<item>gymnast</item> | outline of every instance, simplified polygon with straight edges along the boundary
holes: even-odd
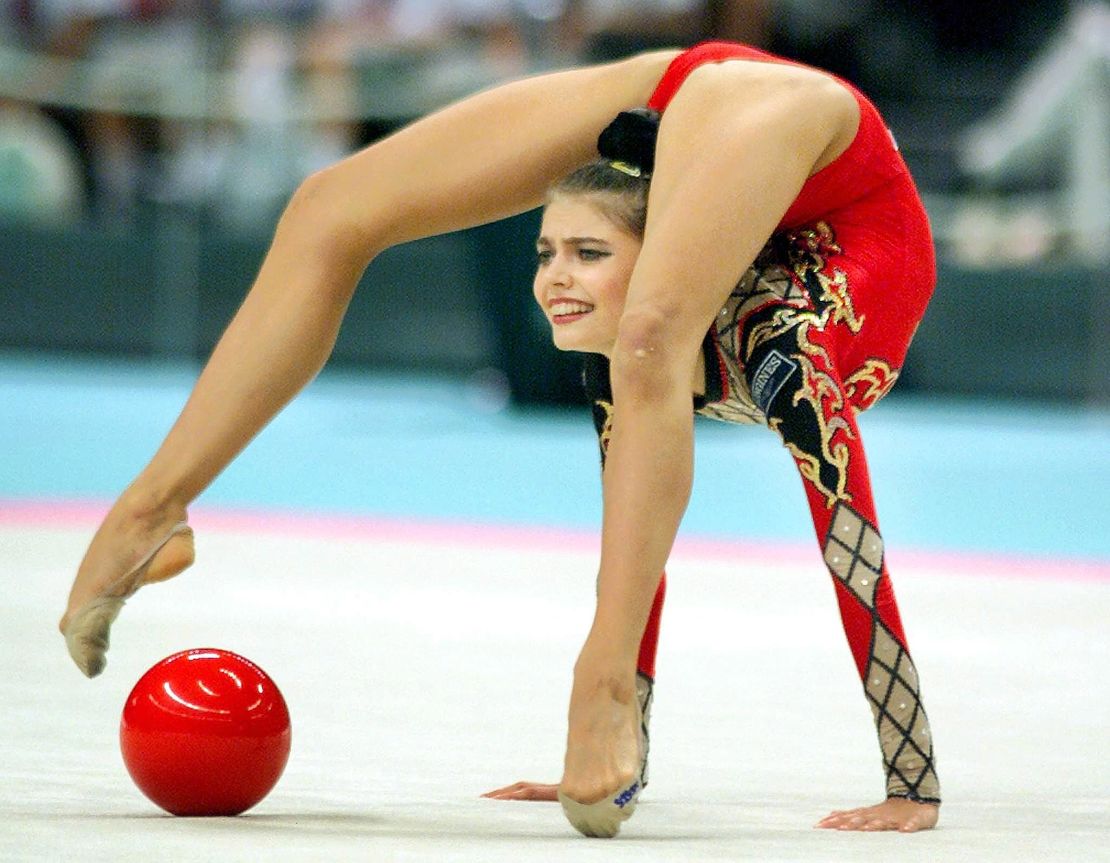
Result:
[[[889,578],[855,413],[872,405],[892,386],[936,281],[932,242],[923,207],[897,147],[873,105],[852,86],[830,75],[739,44],[717,42],[524,79],[466,98],[305,179],[284,211],[259,274],[159,450],[107,513],[79,567],[60,626],[72,658],[88,677],[103,671],[110,627],[125,602],[141,586],[177,575],[194,560],[186,508],[325,363],[356,285],[369,260],[393,245],[506,217],[547,201],[534,289],[561,348],[590,353],[585,376],[604,458],[602,545],[594,620],[574,667],[563,777],[555,792],[571,824],[588,836],[612,836],[632,813],[646,778],[646,726],[665,565],[692,487],[693,412],[732,422],[762,423],[777,432],[797,464],[854,659],[876,721],[886,776],[886,798],[876,805],[832,813],[817,825],[846,830],[921,830],[936,825],[940,800],[929,728]]]

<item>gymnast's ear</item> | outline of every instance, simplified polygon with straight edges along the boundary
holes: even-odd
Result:
[[[645,175],[653,173],[655,146],[661,114],[659,112],[646,108],[637,108],[622,112],[600,133],[597,146],[600,155],[607,160],[622,162],[635,166]]]

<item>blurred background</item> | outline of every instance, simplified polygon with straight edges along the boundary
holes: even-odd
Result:
[[[899,384],[902,392],[1029,399],[1089,406],[1110,404],[1110,298],[1105,275],[1110,259],[1110,6],[1103,2],[934,0],[487,0],[6,0],[0,15],[0,349],[10,356],[124,357],[137,363],[200,362],[208,353],[252,281],[283,203],[305,175],[452,100],[511,77],[707,38],[739,39],[829,69],[859,85],[882,109],[923,192],[934,226],[941,263],[939,287]],[[340,337],[332,365],[475,380],[495,405],[581,402],[576,357],[556,354],[529,293],[535,213],[392,250],[371,264]]]

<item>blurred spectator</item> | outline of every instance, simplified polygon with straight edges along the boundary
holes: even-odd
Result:
[[[270,221],[300,179],[427,110],[501,79],[580,61],[609,59],[646,48],[682,46],[707,37],[743,40],[828,68],[866,88],[896,125],[912,167],[925,186],[957,183],[951,141],[964,117],[983,114],[1013,68],[1006,52],[1022,53],[1042,35],[1067,0],[1028,0],[1000,16],[986,0],[921,4],[905,0],[653,0],[10,0],[0,15],[0,35],[87,64],[57,89],[97,110],[47,109],[64,126],[85,158],[94,212],[111,220],[129,220],[146,202],[204,205],[236,225]],[[993,58],[975,65],[967,59],[981,56]]]
[[[73,145],[60,126],[34,107],[0,100],[0,216],[53,225],[65,224],[79,218],[83,212],[85,203],[80,161]]]
[[[202,22],[197,15],[200,5],[181,0],[16,0],[17,16],[24,43],[54,57],[86,64],[78,67],[82,73],[63,82],[73,93],[88,94],[95,109],[80,112],[64,107],[50,110],[68,130],[84,156],[93,209],[98,216],[114,221],[130,219],[156,183],[164,124],[158,116],[165,112],[160,86],[175,79],[187,84],[192,78],[190,72],[203,64],[198,35]]]
[[[979,190],[979,225],[1000,209],[1013,212],[1012,220],[1025,230],[1016,243],[1010,230],[996,256],[1030,261],[1052,249],[1054,237],[1071,253],[1101,266],[1110,261],[1110,5],[1100,2],[1079,3],[1063,23],[1043,39],[1039,53],[1014,80],[997,110],[968,129],[960,142],[960,164]],[[983,196],[1003,200],[993,210],[983,205]],[[1038,242],[1028,239],[1033,227],[1039,230]]]
[[[708,38],[737,40],[764,47],[768,41],[773,0],[577,0],[571,4],[583,36],[583,54],[596,60],[623,56],[642,49],[684,46]]]

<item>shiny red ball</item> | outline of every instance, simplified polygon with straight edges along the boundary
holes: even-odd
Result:
[[[277,783],[287,763],[291,744],[290,718],[284,698],[272,679],[253,662],[226,650],[207,648],[183,651],[158,662],[140,678],[127,699],[121,719],[120,740],[124,762],[134,782],[148,798],[171,814],[185,816],[233,816],[245,811],[263,799]]]

